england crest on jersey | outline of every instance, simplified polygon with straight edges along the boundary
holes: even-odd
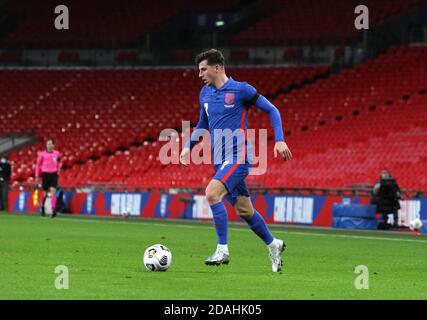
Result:
[[[225,96],[225,103],[224,107],[229,108],[234,107],[234,103],[235,95],[234,93],[226,93]]]

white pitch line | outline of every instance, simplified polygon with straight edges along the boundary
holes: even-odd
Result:
[[[324,234],[308,232],[306,233],[295,231],[290,231],[294,234],[305,235],[324,236],[337,237],[352,238],[359,239],[378,240],[399,241],[423,243],[427,244],[427,241],[411,239],[397,238],[393,238],[364,236],[347,235],[331,234]],[[281,230],[278,232],[289,232],[287,231]]]
[[[276,229],[272,231],[275,233],[290,233],[300,235],[335,237],[349,238],[371,240],[399,241],[410,242],[422,243],[427,244],[427,241],[413,239],[395,238],[364,236],[351,235],[333,234],[316,233],[311,231],[305,232],[294,231],[289,229],[287,230],[278,230]],[[95,223],[102,223],[134,225],[139,225],[139,223],[146,223],[152,225],[167,227],[173,227],[188,228],[192,229],[197,228],[201,228],[212,229],[212,226],[198,225],[193,225],[179,224],[179,222],[173,223],[163,223],[148,221],[135,221],[136,223],[129,221],[122,221],[100,220],[80,218],[76,218],[72,217],[74,218],[60,220],[63,221],[88,222]],[[249,229],[230,227],[228,228],[234,231],[242,231],[246,232]]]
[[[388,238],[365,236],[345,235],[331,234],[315,233],[310,231],[306,232],[301,232],[290,230],[279,230],[275,229],[272,233],[290,233],[300,235],[324,236],[329,237],[336,237],[353,238],[357,239],[378,240],[401,241],[414,242],[423,243],[427,244],[427,241],[411,239]],[[205,226],[200,226],[180,225],[178,224],[174,226],[182,227],[191,228],[203,227],[211,229],[211,227]],[[234,231],[248,231],[248,229],[230,227],[228,228]],[[157,223],[151,223],[160,226],[167,226],[167,224]]]

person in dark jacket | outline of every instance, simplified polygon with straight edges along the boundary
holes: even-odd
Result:
[[[394,177],[393,178],[388,170],[384,169],[381,173],[379,181],[375,185],[373,189],[373,195],[376,201],[377,211],[378,213],[382,214],[384,220],[384,224],[379,224],[379,228],[384,229],[388,229],[393,228],[398,226],[398,210],[400,209],[401,191]]]
[[[0,160],[0,211],[8,211],[8,197],[10,181],[11,173],[11,166],[6,157],[2,156]]]

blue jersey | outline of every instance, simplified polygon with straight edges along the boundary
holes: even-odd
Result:
[[[211,136],[212,153],[214,164],[220,164],[225,161],[229,161],[235,164],[239,159],[241,163],[248,161],[248,153],[245,133],[247,128],[248,116],[248,111],[250,106],[258,96],[255,88],[247,83],[235,81],[230,77],[222,87],[218,88],[206,84],[201,90],[200,95],[201,119],[207,123]]]
[[[255,88],[247,83],[235,81],[230,77],[220,89],[210,85],[203,86],[200,92],[200,119],[187,145],[191,148],[197,142],[200,135],[196,129],[204,129],[209,130],[211,142],[213,163],[216,165],[222,164],[226,161],[229,163],[250,163],[252,158],[251,144],[247,144],[246,135],[249,108],[252,104],[264,111],[269,113],[276,137],[276,141],[284,141],[283,136],[282,125],[279,111],[266,99],[258,94]]]

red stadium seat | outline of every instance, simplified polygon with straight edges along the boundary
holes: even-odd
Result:
[[[202,186],[212,177],[213,170],[210,165],[193,165],[189,168],[172,165],[163,165],[156,159],[164,142],[155,142],[163,128],[181,128],[181,121],[188,120],[194,125],[198,121],[199,113],[198,95],[201,84],[195,69],[173,68],[166,72],[162,69],[126,70],[0,70],[0,121],[4,124],[0,129],[2,133],[13,132],[34,133],[40,138],[37,144],[9,154],[14,170],[13,181],[31,181],[37,151],[44,148],[44,139],[51,137],[56,140],[58,149],[63,152],[65,166],[60,179],[61,185],[83,185],[89,182],[118,182],[131,187]],[[373,183],[382,168],[387,167],[398,179],[402,188],[427,188],[427,122],[425,118],[427,102],[427,49],[422,46],[391,47],[386,54],[284,94],[277,95],[282,89],[324,73],[328,67],[227,68],[227,72],[235,79],[251,83],[263,94],[276,97],[271,99],[280,110],[286,132],[290,131],[286,139],[295,157],[289,164],[272,158],[273,140],[268,141],[268,174],[260,176],[250,176],[247,183],[267,186],[342,187],[358,183]],[[249,118],[249,128],[268,128],[269,137],[273,138],[268,115],[252,107]]]

